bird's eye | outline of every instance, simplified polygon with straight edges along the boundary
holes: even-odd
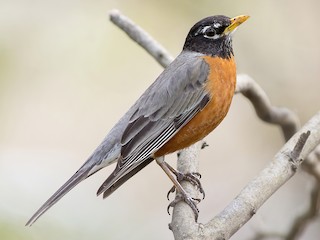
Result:
[[[216,32],[214,28],[211,27],[207,29],[204,34],[205,37],[212,38],[216,35]]]

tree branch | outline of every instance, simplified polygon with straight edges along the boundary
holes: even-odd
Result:
[[[132,21],[128,18],[120,13],[119,11],[114,9],[109,14],[110,20],[127,34],[131,39],[137,43],[144,49],[152,56],[154,57],[161,66],[166,67],[174,60],[165,49],[146,32]]]
[[[230,204],[218,215],[205,225],[195,223],[193,214],[190,208],[182,202],[176,205],[173,211],[172,222],[170,225],[176,239],[227,239],[252,217],[257,210],[278,188],[294,175],[297,168],[307,156],[320,142],[320,112],[316,115],[297,133],[293,136],[299,127],[299,121],[297,116],[291,111],[285,108],[276,107],[271,105],[267,96],[260,86],[251,78],[247,75],[242,74],[237,76],[237,81],[236,92],[242,94],[251,101],[254,107],[258,117],[263,121],[279,125],[281,128],[285,139],[289,140],[275,157],[268,167],[263,170],[254,180],[250,182]],[[116,10],[110,11],[110,18],[112,22],[126,32],[130,38],[136,42],[150,54],[165,68],[173,59],[162,46],[141,28],[135,24],[129,19]],[[198,171],[198,156],[201,146],[199,143],[183,151],[180,155],[178,161],[178,169],[183,172],[194,172]],[[316,168],[313,166],[319,166],[318,162],[307,160],[305,165],[311,174],[320,177],[319,171],[309,170]],[[197,189],[188,183],[183,183],[183,187],[195,197]],[[314,152],[309,156],[319,156]],[[315,159],[311,157],[308,159]]]
[[[272,162],[264,169],[260,173],[255,179],[251,181],[229,205],[225,209],[206,224],[191,223],[187,219],[189,228],[181,228],[186,224],[183,222],[171,227],[176,239],[228,239],[255,214],[258,209],[271,195],[289,179],[294,175],[297,166],[301,165],[300,159],[305,159],[307,155],[311,152],[320,141],[320,113],[318,113],[297,133],[289,140],[277,154]],[[304,145],[307,139],[309,144]],[[183,216],[180,220],[184,221]],[[311,133],[309,137],[309,130]]]
[[[281,127],[285,140],[288,141],[299,128],[300,124],[297,115],[287,108],[283,108],[272,106],[268,97],[262,88],[249,76],[245,74],[238,74],[237,79],[236,93],[240,93],[250,100],[250,101],[254,107],[258,117],[262,120],[266,122],[279,125]]]
[[[310,222],[312,220],[318,216],[319,216],[320,204],[320,184],[317,180],[312,188],[309,206],[308,208],[294,219],[293,223],[286,234],[274,233],[257,233],[255,237],[251,240],[257,240],[270,239],[276,237],[278,238],[276,239],[291,240],[298,239],[301,234]]]

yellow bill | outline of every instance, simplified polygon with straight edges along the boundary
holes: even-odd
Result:
[[[250,17],[247,15],[241,15],[230,19],[231,23],[224,31],[224,34],[228,34],[232,32],[240,25],[248,19]]]

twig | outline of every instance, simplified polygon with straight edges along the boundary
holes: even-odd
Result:
[[[132,40],[136,42],[152,56],[156,59],[159,64],[164,67],[168,66],[171,63],[173,59],[165,49],[146,32],[127,17],[123,15],[117,10],[112,10],[109,14],[111,21],[125,32]]]
[[[287,108],[283,108],[272,106],[268,97],[261,87],[249,76],[245,74],[238,74],[237,81],[236,92],[240,93],[250,100],[254,107],[257,114],[260,119],[266,122],[279,125],[282,129],[283,134],[286,141],[288,141],[299,128],[300,124],[297,115]]]
[[[310,135],[310,131],[308,131],[306,132],[301,134],[299,139],[294,148],[290,154],[290,160],[292,164],[292,170],[295,171],[296,171],[298,167],[302,161],[303,160],[299,159],[301,152],[307,140]]]

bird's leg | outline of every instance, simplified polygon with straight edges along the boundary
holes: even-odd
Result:
[[[197,172],[189,173],[184,174],[176,170],[175,169],[165,162],[164,162],[172,173],[176,176],[178,182],[180,183],[183,181],[187,181],[194,185],[195,186],[197,186],[200,192],[203,196],[202,199],[206,198],[205,197],[205,193],[203,188],[199,179],[201,178],[201,174]],[[169,199],[169,195],[175,191],[175,185],[168,191],[167,196],[168,201]]]
[[[170,215],[169,211],[170,207],[174,207],[178,202],[182,200],[188,204],[191,208],[193,211],[195,215],[195,220],[197,221],[199,211],[196,205],[200,202],[200,199],[196,199],[189,196],[189,195],[183,188],[179,182],[176,178],[177,174],[176,173],[177,171],[164,161],[164,157],[161,157],[156,159],[156,160],[158,164],[164,171],[173,183],[174,185],[174,189],[176,189],[178,194],[177,195],[176,199],[169,204],[167,210]]]

